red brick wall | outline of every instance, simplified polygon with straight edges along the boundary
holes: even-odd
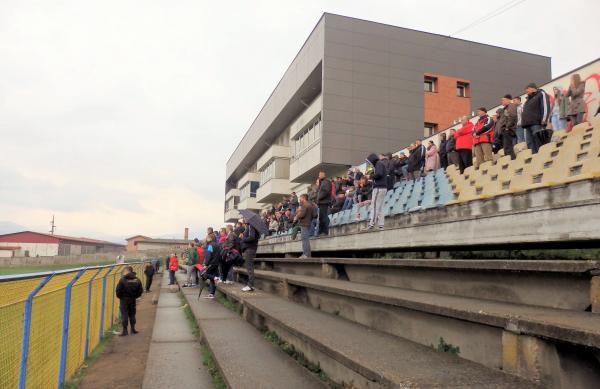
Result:
[[[457,96],[456,91],[457,82],[461,82],[470,84],[469,80],[455,78],[437,74],[429,73],[425,73],[424,76],[437,78],[436,88],[435,92],[424,92],[424,122],[437,124],[437,130],[440,131],[452,125],[453,121],[464,115],[470,115],[471,109],[470,90],[467,90],[467,97],[461,97]]]

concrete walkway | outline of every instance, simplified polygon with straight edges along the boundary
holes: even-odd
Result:
[[[146,366],[143,384],[143,389],[186,388],[195,388],[204,389],[213,388],[212,378],[202,363],[199,341],[192,335],[192,330],[183,310],[181,301],[178,294],[170,292],[168,282],[168,272],[165,271],[159,298],[152,338]]]

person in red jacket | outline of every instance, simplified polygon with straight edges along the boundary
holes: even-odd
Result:
[[[477,108],[477,115],[479,118],[473,129],[473,147],[476,159],[474,164],[476,170],[482,163],[493,160],[492,147],[494,139],[494,122],[487,114],[487,109],[483,107]]]
[[[472,135],[473,127],[473,123],[468,120],[467,116],[462,116],[461,121],[462,127],[456,131],[454,135],[455,141],[455,150],[457,151],[458,155],[459,168],[461,173],[462,174],[466,168],[472,166],[472,151],[473,139]]]
[[[169,285],[171,285],[175,284],[175,276],[176,270],[177,272],[179,268],[177,256],[175,254],[171,254],[170,258],[169,259],[169,276],[170,280]]]

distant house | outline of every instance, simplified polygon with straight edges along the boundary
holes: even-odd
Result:
[[[190,243],[194,243],[192,240],[182,239],[150,239],[146,240],[140,240],[135,243],[136,250],[142,251],[147,250],[163,250],[168,249],[177,250],[186,249]]]
[[[0,235],[0,256],[7,257],[16,257],[20,256],[29,257],[43,256],[72,255],[99,253],[108,253],[119,252],[125,250],[125,245],[105,241],[86,238],[57,235],[28,231],[24,231]]]
[[[136,249],[136,243],[140,241],[149,240],[153,239],[151,238],[146,236],[140,235],[135,235],[133,236],[125,239],[127,242],[127,246],[126,250],[129,251],[135,251]]]

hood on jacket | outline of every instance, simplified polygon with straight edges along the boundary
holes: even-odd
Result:
[[[375,153],[371,153],[366,159],[366,162],[370,163],[373,166],[375,166],[376,162],[380,159],[378,157]]]
[[[127,273],[124,277],[124,278],[129,279],[135,279],[136,277],[136,273],[132,271],[132,272]]]

